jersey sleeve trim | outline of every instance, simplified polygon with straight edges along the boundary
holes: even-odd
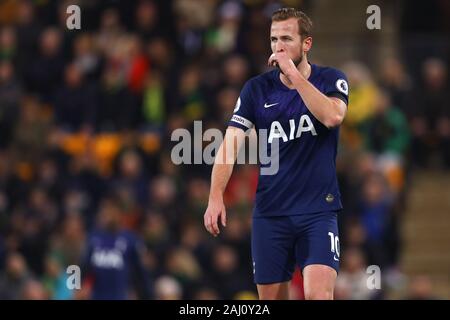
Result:
[[[341,100],[348,106],[348,98],[343,94],[339,92],[332,92],[327,94],[328,97],[335,97],[340,99]]]

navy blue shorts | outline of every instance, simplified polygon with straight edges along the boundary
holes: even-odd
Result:
[[[291,280],[296,264],[303,270],[307,265],[318,264],[330,266],[338,272],[339,268],[339,243],[337,217],[338,212],[334,211],[288,216],[262,217],[253,218],[252,231],[252,249],[254,280],[255,284],[265,284],[283,282]]]

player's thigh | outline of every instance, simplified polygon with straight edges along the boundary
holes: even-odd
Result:
[[[331,300],[334,298],[333,294],[337,276],[336,270],[326,265],[314,264],[310,264],[303,269],[304,293],[306,300]]]
[[[259,284],[257,285],[258,295],[260,300],[288,300],[289,298],[289,282],[280,282],[282,283],[263,284]]]
[[[254,281],[256,284],[265,285],[285,282],[291,280],[295,265],[295,233],[292,227],[291,222],[287,217],[259,217],[253,219],[252,230],[252,250]]]

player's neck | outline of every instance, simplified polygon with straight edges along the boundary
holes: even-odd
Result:
[[[297,69],[300,73],[305,79],[308,79],[311,73],[311,66],[308,62],[307,56],[305,54],[304,58],[297,67]],[[292,83],[287,76],[280,72],[280,79],[282,83],[290,89],[295,89],[294,85]]]

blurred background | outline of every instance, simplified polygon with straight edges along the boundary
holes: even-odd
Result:
[[[341,132],[338,160],[338,174],[345,209],[340,216],[341,268],[335,292],[336,299],[450,299],[450,116],[448,71],[450,54],[450,0],[371,1],[365,0],[176,0],[170,1],[80,0],[62,1],[40,0],[0,0],[0,299],[257,299],[252,277],[250,242],[251,215],[258,174],[257,166],[237,165],[225,194],[229,223],[218,238],[210,237],[203,227],[203,215],[207,205],[211,165],[174,165],[170,159],[172,131],[177,128],[192,130],[194,120],[203,120],[203,128],[225,129],[243,84],[251,77],[265,71],[269,50],[270,13],[281,6],[294,6],[306,12],[314,22],[311,62],[340,68],[349,76],[350,104]],[[381,7],[381,30],[366,29],[366,8],[373,3]],[[66,285],[68,265],[79,265],[82,269],[81,290],[69,290]],[[81,30],[66,29],[67,7],[73,3],[81,7]],[[366,285],[368,265],[379,265],[382,277],[381,290],[369,290]],[[302,299],[302,279],[297,271],[291,287],[292,299]]]

